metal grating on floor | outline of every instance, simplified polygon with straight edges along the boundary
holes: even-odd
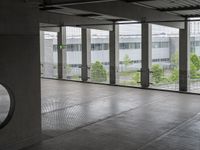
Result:
[[[133,89],[125,88],[112,87],[112,88],[104,86],[106,88],[98,88],[102,85],[93,85],[93,92],[84,89],[86,94],[80,94],[80,90],[76,96],[76,92],[72,94],[70,98],[61,94],[57,95],[55,92],[53,96],[43,95],[42,100],[42,127],[44,135],[53,136],[58,136],[75,129],[116,115],[136,108],[140,106],[144,106],[153,102],[157,101],[162,95],[158,94],[158,95],[153,94],[150,90],[145,92],[141,90],[135,90],[138,92],[133,92]],[[144,97],[148,95],[149,99],[145,100]],[[169,93],[163,93],[168,97]],[[77,86],[81,86],[78,83]],[[107,88],[107,91],[103,91]],[[78,94],[81,97],[77,97]],[[141,99],[144,99],[142,102]],[[66,83],[66,87],[68,86]]]
[[[58,149],[91,150],[95,149],[104,150],[122,149],[131,150],[135,149],[140,150],[200,150],[200,113],[200,105],[199,96],[193,95],[164,92],[144,90],[140,90],[128,88],[121,88],[105,86],[99,89],[99,85],[92,85],[92,89],[98,89],[100,93],[116,93],[106,97],[102,97],[98,94],[98,98],[94,99],[96,93],[85,94],[86,98],[93,97],[92,99],[79,99],[79,102],[88,101],[85,103],[77,103],[76,105],[59,110],[51,111],[44,113],[42,117],[43,121],[43,138],[46,141],[26,149],[30,150],[53,150]],[[68,81],[66,85],[62,87],[65,89],[71,84]],[[44,97],[48,98],[48,92]],[[74,92],[73,96],[77,98],[76,94]],[[82,85],[77,84],[77,88]],[[85,92],[90,89],[84,89]],[[58,94],[55,91],[54,96]]]

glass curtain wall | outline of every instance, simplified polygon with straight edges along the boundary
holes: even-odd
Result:
[[[152,25],[152,47],[151,58],[150,67],[151,73],[150,77],[151,87],[153,88],[171,90],[179,90],[179,30],[174,28],[167,27],[158,25]]]
[[[139,70],[141,69],[141,25],[139,24],[123,24],[119,25],[119,62],[117,79],[118,81],[116,82],[120,85],[133,86],[140,86],[140,74]]]
[[[63,73],[63,77],[64,79],[73,80],[81,80],[81,73],[82,55],[82,50],[81,33],[81,28],[73,27],[65,27],[66,31],[66,41],[64,51],[64,64],[63,68],[64,72]]]
[[[200,21],[193,21],[195,22],[190,22],[190,53],[188,57],[189,57],[189,73],[188,88],[190,92],[199,93],[200,93]]]
[[[109,31],[105,31],[101,30],[91,29],[91,65],[89,66],[90,70],[89,73],[90,71],[89,81],[97,83],[109,83],[109,68],[110,64],[109,59]]]
[[[42,77],[53,78],[57,78],[58,76],[58,54],[57,37],[58,36],[57,32],[52,32],[40,31],[40,38],[41,42],[40,43],[41,61],[41,75]]]

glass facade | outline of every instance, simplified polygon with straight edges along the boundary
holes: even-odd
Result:
[[[73,80],[81,80],[81,74],[82,56],[81,32],[81,28],[71,27],[65,27],[66,35],[66,42],[63,50],[64,52],[63,57],[64,55],[64,60],[63,69],[64,67],[63,77],[64,79]]]
[[[90,72],[89,80],[92,82],[101,83],[109,83],[109,70],[110,66],[109,59],[109,31],[107,31],[91,29],[91,65],[89,66],[90,70],[89,72]]]
[[[41,38],[40,42],[41,52],[41,75],[42,77],[53,78],[57,78],[58,76],[58,43],[57,39],[58,33],[56,32],[51,32],[41,31],[40,34]]]
[[[140,74],[139,70],[141,69],[141,25],[139,24],[122,24],[124,25],[119,25],[119,59],[118,57],[119,62],[117,79],[118,81],[116,82],[120,85],[135,86],[140,86]]]
[[[150,75],[150,88],[170,90],[179,90],[179,29],[158,25],[152,25],[152,33],[149,68],[151,72]],[[142,48],[141,24],[119,24],[119,49],[116,60],[117,60],[116,67],[117,72],[116,75],[116,84],[128,86],[141,86],[141,58]],[[90,29],[90,46],[91,50],[88,53],[88,81],[96,83],[109,83],[110,62],[109,53],[110,55],[109,31]],[[65,36],[63,47],[63,79],[81,81],[82,53],[82,41],[81,28],[73,27],[64,27],[65,31]],[[200,93],[200,26],[200,21],[190,22],[190,46],[188,58],[188,91],[196,93]],[[58,78],[58,32],[42,31],[40,32],[41,38],[41,76],[49,78]]]
[[[150,57],[151,55],[150,63],[150,67],[151,73],[150,77],[151,87],[153,88],[171,90],[179,90],[179,31],[178,29],[162,26],[156,25],[152,25],[152,47]]]
[[[198,21],[194,22],[191,22],[190,25],[190,52],[188,57],[189,63],[189,74],[188,85],[188,89],[190,92],[199,93],[200,93],[200,22]]]

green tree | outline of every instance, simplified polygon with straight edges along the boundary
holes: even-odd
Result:
[[[168,80],[173,82],[177,82],[179,78],[179,72],[178,68],[174,68],[172,71],[172,72]]]
[[[70,64],[67,64],[66,67],[66,74],[69,75],[71,73],[72,69],[72,68]]]
[[[140,72],[136,72],[134,73],[133,74],[132,79],[134,84],[138,84],[139,81],[140,83],[141,73]]]
[[[159,64],[154,64],[152,67],[152,77],[153,81],[157,84],[161,82],[162,80],[163,74],[163,70]]]
[[[191,54],[190,59],[191,63],[193,63],[193,65],[197,68],[195,69],[200,70],[200,61],[199,57],[195,54]]]
[[[106,70],[102,64],[98,61],[96,61],[93,65],[92,63],[91,72],[91,81],[98,82],[103,82],[107,81],[107,74]]]
[[[179,52],[177,51],[172,55],[171,60],[171,61],[174,66],[178,66],[179,62]]]
[[[126,54],[123,59],[123,63],[125,66],[127,70],[127,67],[133,63],[133,62],[130,58],[128,54]]]
[[[179,69],[178,68],[179,64],[178,66],[179,62],[179,52],[177,51],[172,55],[171,59],[171,63],[173,66],[170,71],[171,71],[171,75],[170,73],[169,77],[165,78],[167,79],[167,82],[177,82],[179,78]]]
[[[193,63],[194,62],[190,61],[190,75],[191,79],[195,79],[197,75],[197,71],[198,71],[196,67]]]

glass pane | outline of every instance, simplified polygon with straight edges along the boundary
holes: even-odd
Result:
[[[41,75],[42,77],[53,78],[57,78],[58,76],[58,61],[57,44],[57,32],[46,32],[41,31],[41,44],[40,42],[41,49]]]
[[[139,24],[122,24],[124,25],[119,25],[119,63],[117,79],[117,83],[121,85],[136,86],[140,86],[140,74],[139,70],[141,69],[141,25]]]
[[[66,43],[64,51],[65,52],[64,68],[64,73],[63,78],[70,80],[81,80],[81,72],[82,56],[82,52],[81,35],[81,28],[71,27],[66,27]]]
[[[153,85],[151,85],[151,87],[159,89],[175,90],[179,90],[179,31],[178,29],[162,26],[156,25],[152,25],[152,55],[150,65],[150,70],[152,71],[150,80]]]
[[[109,83],[109,68],[110,64],[109,59],[109,31],[96,30],[92,29],[91,32],[91,58],[90,75],[90,80],[91,82],[102,83]]]
[[[189,64],[189,71],[190,69],[189,76],[189,91],[197,93],[200,93],[200,23],[199,21],[195,21],[190,23],[190,47]]]
[[[8,115],[10,107],[10,98],[8,93],[6,89],[1,85],[0,86],[0,124],[2,124],[4,122]]]

